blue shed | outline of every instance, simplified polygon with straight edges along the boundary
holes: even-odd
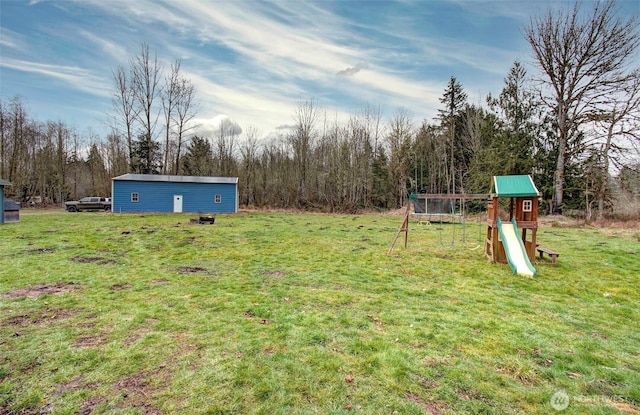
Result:
[[[4,207],[4,187],[7,186],[11,185],[11,183],[7,181],[0,179],[0,224],[2,224],[5,222]]]
[[[131,212],[171,212],[210,213],[238,213],[238,177],[215,177],[160,175],[134,174],[126,174],[112,179],[112,212],[118,213]]]

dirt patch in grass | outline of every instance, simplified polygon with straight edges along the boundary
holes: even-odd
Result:
[[[406,399],[417,404],[426,410],[427,413],[433,415],[440,415],[444,412],[440,412],[447,409],[446,404],[439,402],[432,403],[424,401],[422,398],[415,394],[408,392],[406,396]]]
[[[192,335],[186,332],[175,332],[172,336],[176,344],[179,344],[180,346],[174,357],[175,358],[189,354],[201,347],[200,343],[196,342],[192,342]]]
[[[97,347],[103,345],[107,342],[107,335],[104,333],[100,333],[98,334],[94,334],[82,336],[76,339],[73,346],[78,348],[91,347]]]
[[[69,259],[71,262],[82,263],[98,263],[102,265],[113,265],[119,263],[115,260],[111,259],[106,259],[102,257],[74,257]]]
[[[640,409],[634,405],[626,402],[621,402],[616,401],[609,403],[610,406],[616,409],[621,413],[625,414],[634,415],[640,414]]]
[[[140,328],[131,333],[130,333],[125,341],[124,342],[122,346],[127,347],[131,345],[139,340],[147,334],[153,331],[149,328]]]
[[[423,359],[422,360],[423,365],[427,367],[436,368],[442,366],[451,366],[452,362],[458,358],[453,355],[448,355],[446,356],[428,356]]]
[[[69,260],[73,262],[85,263],[89,263],[98,262],[104,260],[104,258],[100,257],[74,257]]]
[[[275,353],[275,349],[272,347],[266,347],[266,348],[262,350],[262,353],[265,355],[263,356],[269,357],[273,356]]]
[[[0,321],[0,327],[27,327],[31,325],[40,324],[68,318],[78,314],[79,310],[69,309],[51,309],[49,308],[45,310],[41,310],[28,314],[22,314],[9,317]],[[13,335],[20,335],[19,332]]]
[[[127,283],[119,283],[111,286],[110,289],[113,291],[118,291],[131,289],[133,287],[131,284]]]
[[[424,389],[431,390],[440,387],[440,383],[435,380],[427,378],[421,375],[418,375],[418,379],[420,384]]]
[[[248,319],[252,319],[257,317],[255,313],[254,313],[250,310],[249,310],[245,312],[244,316]],[[268,325],[269,324],[269,320],[265,318],[259,318],[259,324],[266,325]]]
[[[488,404],[489,400],[479,392],[473,389],[465,387],[463,387],[456,390],[456,394],[460,399],[468,401],[471,400],[476,400],[481,401]]]
[[[165,284],[170,282],[169,280],[165,279],[158,279],[150,281],[151,285],[160,285]]]
[[[77,390],[83,388],[84,379],[84,375],[80,375],[72,379],[72,380],[65,384],[60,385],[59,387],[54,394],[54,396],[58,396],[64,393],[65,392],[73,390]]]
[[[37,248],[33,249],[30,249],[26,251],[27,253],[32,254],[41,254],[52,253],[56,251],[56,249],[52,248]]]
[[[207,272],[207,269],[200,267],[196,267],[184,266],[178,268],[178,272],[183,273],[196,273]]]
[[[370,314],[368,314],[367,317],[380,329],[384,329],[384,324],[380,319],[379,317],[374,316]]]
[[[70,391],[87,390],[95,390],[97,386],[96,384],[86,383],[84,374],[75,377],[68,382],[60,385],[53,395],[54,397],[58,397],[63,394]],[[102,402],[101,398],[95,396],[90,398],[81,405],[80,410],[76,413],[79,415],[90,415],[95,407]],[[48,405],[43,408],[41,408],[39,414],[52,412]],[[1,415],[4,412],[0,412]]]
[[[283,271],[277,270],[276,271],[264,272],[263,275],[276,278],[282,277],[286,274]]]
[[[161,365],[160,367],[151,371],[142,371],[120,379],[115,385],[116,392],[123,397],[123,402],[120,408],[134,408],[139,409],[146,415],[161,415],[163,412],[153,407],[154,395],[167,388],[171,375],[166,365]]]
[[[25,297],[27,298],[34,299],[47,294],[61,294],[71,292],[80,289],[80,285],[72,282],[67,283],[59,281],[53,284],[39,284],[14,290],[4,294],[5,297],[13,299]]]
[[[73,262],[84,263],[94,263],[102,261],[104,261],[104,257],[75,257],[68,259]]]
[[[101,399],[95,396],[90,398],[86,401],[80,406],[80,409],[77,415],[90,415],[93,411],[93,409],[101,403]]]

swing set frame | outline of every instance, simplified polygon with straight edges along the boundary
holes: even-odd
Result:
[[[455,218],[458,217],[464,228],[465,220],[465,202],[468,200],[479,200],[477,199],[489,200],[490,194],[410,194],[403,221],[386,255],[390,255],[400,235],[404,232],[404,246],[406,249],[408,242],[409,225],[411,214],[411,207],[414,206],[414,215],[419,218],[423,216],[429,217],[436,216],[442,221],[444,217],[448,216],[452,217],[452,221],[455,225]],[[451,207],[452,205],[451,213],[445,213],[439,212],[430,214],[427,210],[423,213],[415,213],[415,200],[424,200],[424,205],[426,209],[429,204],[429,200],[442,200],[449,201]],[[459,209],[455,208],[459,205]]]

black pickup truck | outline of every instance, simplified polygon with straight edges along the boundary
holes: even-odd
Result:
[[[77,201],[69,201],[65,202],[65,207],[66,211],[70,212],[74,212],[86,210],[97,210],[110,211],[112,205],[111,198],[97,197],[85,197]]]

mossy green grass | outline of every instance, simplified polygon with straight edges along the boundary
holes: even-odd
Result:
[[[19,222],[0,226],[0,414],[177,414],[531,414],[640,413],[640,243],[636,231],[619,229],[540,227],[537,241],[561,253],[556,266],[538,262],[538,278],[515,277],[507,265],[491,264],[483,255],[484,224],[475,220],[462,224],[410,225],[409,244],[404,249],[401,238],[390,255],[386,255],[403,217],[381,214],[343,215],[253,212],[217,216],[214,225],[191,224],[189,214],[33,213],[25,209]],[[560,411],[552,397],[559,392],[568,396],[567,406]]]

